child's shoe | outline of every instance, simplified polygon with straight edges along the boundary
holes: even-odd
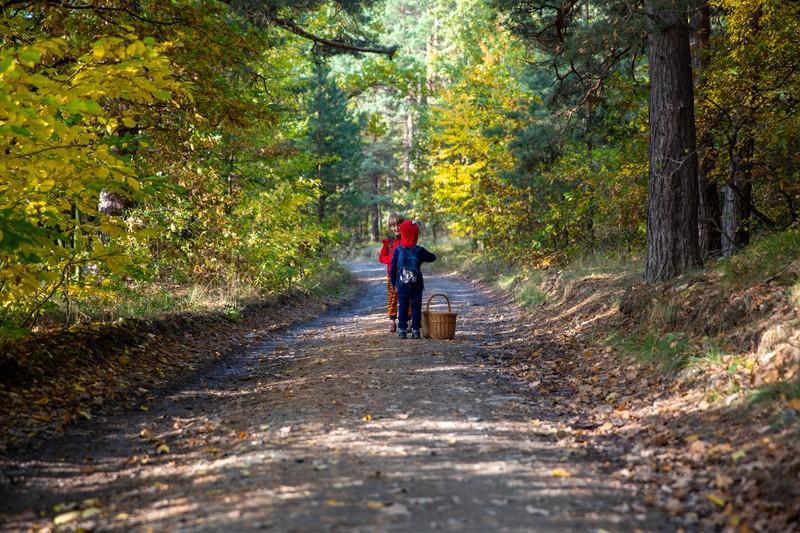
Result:
[[[397,327],[396,320],[394,319],[390,319],[390,333],[393,333],[397,331]]]
[[[412,335],[412,339],[419,339],[421,338],[420,331],[421,330],[413,330]]]
[[[405,339],[407,338],[407,334],[406,330],[400,330],[399,333],[399,338],[401,339]]]

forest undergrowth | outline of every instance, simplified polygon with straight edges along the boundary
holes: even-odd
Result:
[[[125,308],[98,307],[82,321],[66,329],[54,316],[49,328],[46,321],[38,330],[21,339],[5,339],[0,348],[0,452],[37,442],[54,433],[61,433],[70,423],[120,409],[146,410],[158,391],[193,375],[204,366],[219,360],[229,351],[256,342],[268,332],[317,315],[353,296],[354,292],[350,272],[333,262],[328,268],[320,269],[292,289],[269,295],[241,291],[236,287],[211,290],[186,286],[170,291],[166,286],[158,289],[165,299],[154,304],[151,293],[137,293],[133,290]]]
[[[532,347],[515,359],[508,369],[546,395],[553,380],[572,391],[558,402],[563,445],[606,451],[608,475],[640,483],[643,501],[675,516],[689,528],[780,531],[788,528],[800,518],[799,488],[790,481],[800,468],[798,437],[800,405],[800,257],[796,230],[764,237],[736,257],[711,261],[704,271],[691,272],[665,284],[654,286],[643,283],[640,258],[623,254],[591,255],[557,269],[531,270],[515,268],[455,243],[442,244],[439,271],[454,271],[513,294],[517,302],[528,309]]]

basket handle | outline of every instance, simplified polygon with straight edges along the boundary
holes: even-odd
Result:
[[[448,307],[448,312],[452,312],[451,309],[451,305],[450,300],[448,296],[442,293],[433,293],[429,298],[426,307],[426,312],[430,312],[430,305],[433,298],[438,296],[442,297],[446,300]]]

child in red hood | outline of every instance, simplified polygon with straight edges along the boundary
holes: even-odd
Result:
[[[379,261],[387,266],[387,312],[390,322],[390,332],[398,331],[396,323],[398,303],[397,298],[397,292],[392,284],[389,275],[389,271],[393,255],[395,250],[400,243],[399,225],[404,222],[404,218],[398,213],[391,213],[388,218],[387,224],[392,236],[382,241],[383,245],[379,255]]]
[[[407,336],[408,309],[411,308],[411,320],[412,338],[420,339],[421,311],[422,293],[424,289],[424,283],[421,268],[422,263],[435,261],[437,256],[417,244],[419,233],[419,226],[411,221],[405,221],[399,226],[400,236],[400,245],[395,249],[390,266],[390,276],[392,285],[396,288],[398,300],[399,336],[404,340]]]

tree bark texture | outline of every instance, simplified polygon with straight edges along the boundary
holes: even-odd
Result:
[[[650,113],[649,186],[645,279],[651,283],[665,281],[680,275],[688,269],[702,265],[698,244],[698,201],[697,162],[689,28],[685,10],[681,9],[681,3],[668,0],[649,0],[644,3],[652,25],[649,32]]]
[[[752,178],[750,164],[754,148],[754,141],[750,138],[738,144],[735,137],[730,148],[730,161],[729,180],[724,190],[724,198],[722,218],[722,255],[728,257],[745,247],[750,240],[749,220],[752,214]]]
[[[710,159],[705,155],[701,161],[698,179],[699,191],[698,218],[698,245],[702,259],[712,257],[720,253],[722,244],[720,198],[719,190],[716,183],[706,179],[707,173],[703,171],[704,164]]]
[[[381,218],[380,206],[377,202],[377,198],[380,193],[380,180],[381,176],[377,174],[372,175],[372,188],[373,198],[375,198],[374,203],[371,208],[370,217],[370,238],[371,242],[377,242],[379,238],[380,216]]]
[[[701,256],[705,259],[721,252],[721,222],[720,199],[717,184],[709,179],[714,167],[714,140],[710,132],[706,131],[700,135],[697,142],[698,164],[698,244]],[[708,64],[708,55],[710,46],[711,26],[710,6],[706,0],[699,0],[693,12],[692,19],[692,24],[694,31],[692,35],[692,63],[696,89],[702,86]]]
[[[129,207],[128,202],[123,197],[116,193],[102,190],[99,197],[98,210],[101,213],[112,216],[119,216],[123,215],[126,208]]]
[[[407,184],[410,180],[413,169],[412,154],[413,145],[415,133],[414,113],[413,104],[414,103],[413,96],[408,96],[406,99],[407,106],[403,134],[403,154],[402,159],[403,179]]]

